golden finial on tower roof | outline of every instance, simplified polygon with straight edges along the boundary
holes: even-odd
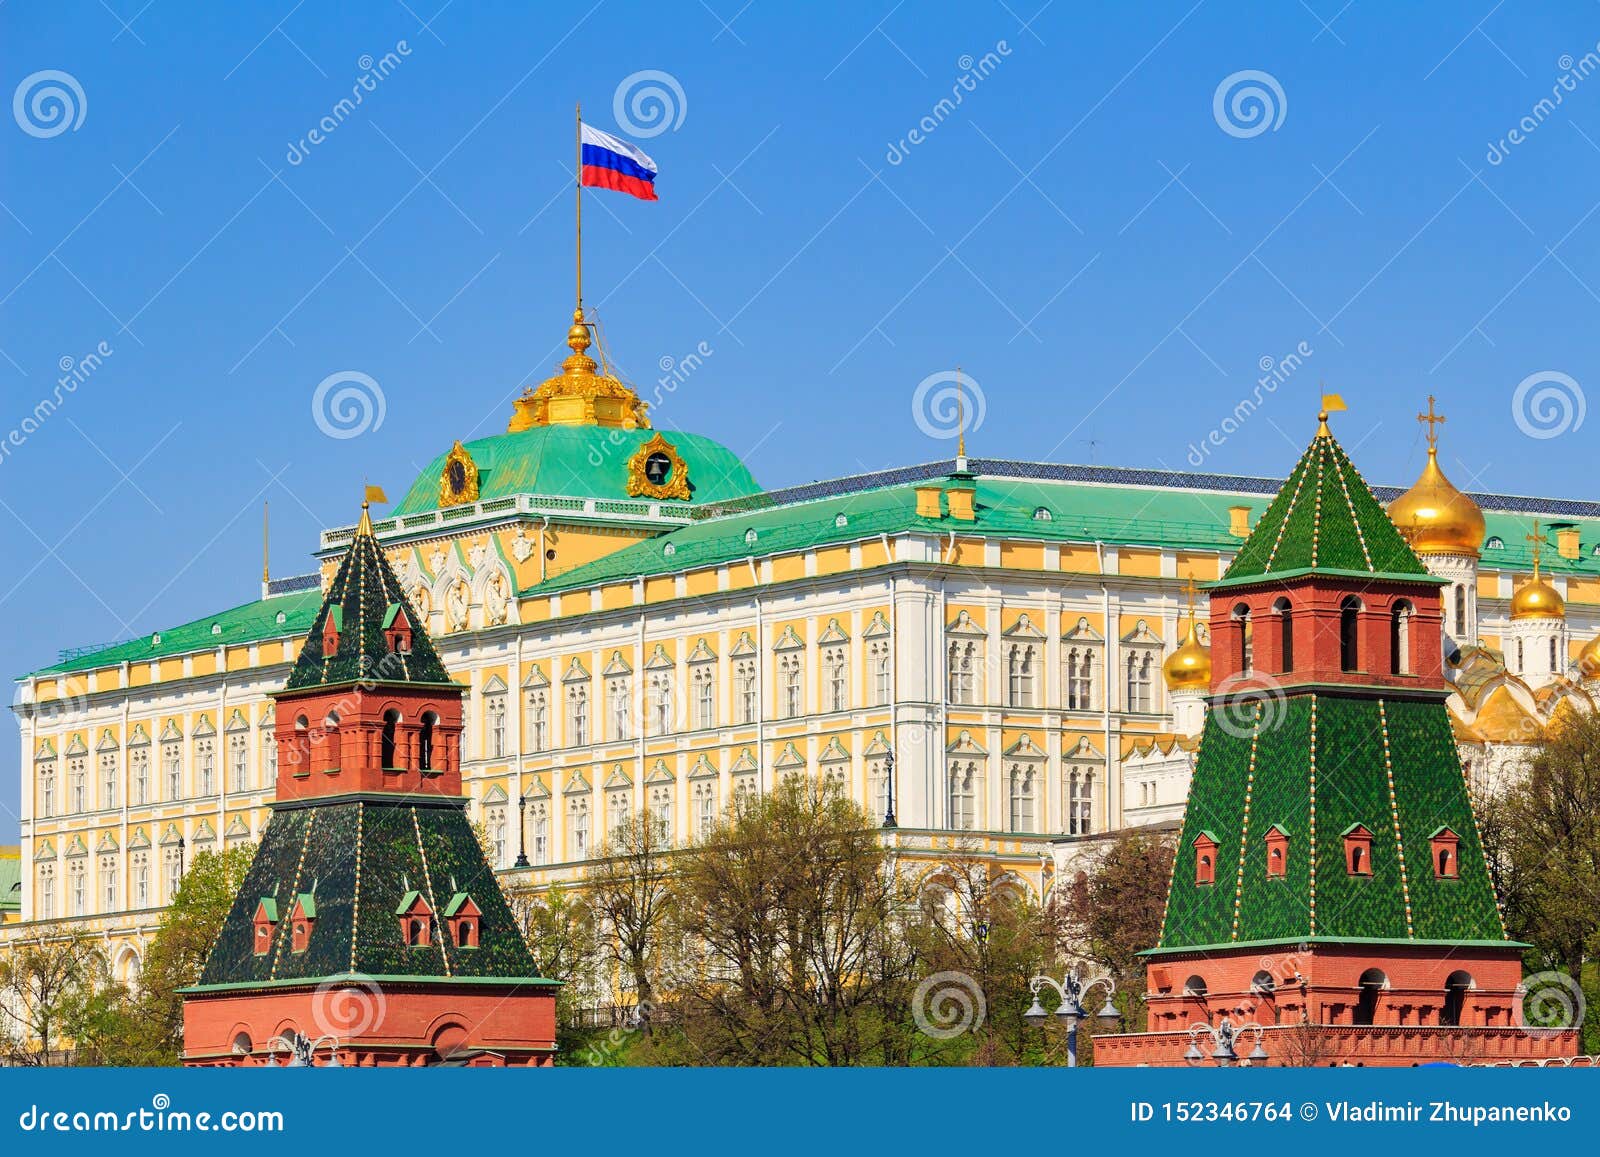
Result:
[[[1389,517],[1418,554],[1478,556],[1486,533],[1485,519],[1475,502],[1446,478],[1438,463],[1438,428],[1447,418],[1435,409],[1435,396],[1429,395],[1427,412],[1417,414],[1418,421],[1427,424],[1428,453],[1424,468],[1415,485],[1388,505]]]
[[[1532,547],[1532,575],[1529,581],[1515,592],[1511,601],[1511,617],[1514,621],[1530,619],[1560,619],[1565,617],[1564,601],[1559,594],[1541,575],[1541,552],[1549,537],[1541,532],[1540,523],[1535,519],[1532,533],[1525,537]]]
[[[1318,427],[1316,437],[1333,437],[1327,423],[1330,413],[1346,411],[1347,407],[1340,394],[1322,393],[1321,398],[1321,408],[1318,414]],[[1319,389],[1322,387],[1319,381]]]
[[[1209,688],[1212,671],[1210,648],[1199,641],[1195,617],[1195,597],[1198,591],[1191,575],[1183,588],[1187,599],[1186,630],[1181,643],[1162,665],[1163,678],[1169,690]]]

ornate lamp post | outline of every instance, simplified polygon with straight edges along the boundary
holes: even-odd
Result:
[[[529,868],[530,864],[526,851],[526,805],[528,797],[525,792],[519,796],[519,852],[513,866],[517,868]]]
[[[344,1067],[338,1059],[337,1050],[340,1042],[331,1033],[314,1039],[306,1035],[291,1030],[267,1042],[268,1056],[263,1067],[279,1067],[276,1057],[277,1051],[289,1052],[289,1059],[283,1067],[315,1067],[315,1052],[325,1043],[329,1045],[330,1059],[324,1067]]]
[[[1087,1014],[1081,999],[1097,986],[1105,989],[1105,1003],[1094,1016],[1102,1028],[1114,1028],[1120,1020],[1120,1014],[1113,1004],[1114,981],[1106,974],[1090,977],[1080,968],[1066,973],[1060,981],[1044,975],[1035,976],[1030,982],[1030,989],[1034,996],[1033,1003],[1024,1014],[1024,1021],[1035,1027],[1043,1027],[1049,1015],[1041,1003],[1040,992],[1047,987],[1055,990],[1060,1002],[1055,1014],[1062,1022],[1068,1033],[1068,1067],[1077,1067],[1078,1027]]]
[[[887,805],[886,812],[882,826],[883,829],[894,829],[898,827],[895,811],[894,795],[895,791],[895,759],[894,754],[892,750],[885,753],[884,772],[886,779],[887,795],[886,799]]]
[[[1238,1064],[1247,1065],[1267,1061],[1269,1057],[1263,1045],[1263,1026],[1255,1022],[1235,1025],[1230,1018],[1224,1017],[1218,1026],[1203,1022],[1196,1022],[1188,1028],[1190,1043],[1182,1058],[1193,1066],[1206,1058],[1199,1044],[1202,1037],[1208,1038],[1212,1046],[1210,1058],[1222,1068]],[[1254,1032],[1254,1047],[1241,1061],[1236,1047],[1242,1034]]]

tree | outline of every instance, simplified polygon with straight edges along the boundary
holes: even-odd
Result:
[[[600,997],[599,979],[602,955],[592,910],[582,899],[557,883],[538,895],[528,888],[511,892],[507,898],[521,926],[539,976],[561,982],[557,997],[557,1063],[582,1063],[591,1035],[580,1022],[583,1013],[597,1003]]]
[[[1159,944],[1174,855],[1170,835],[1143,829],[1128,829],[1090,858],[1078,880],[1057,891],[1063,908],[1063,930],[1077,953],[1106,971],[1116,983],[1116,1003],[1126,1020],[1140,1012],[1146,969],[1140,952]]]
[[[682,852],[673,882],[677,932],[684,944],[684,962],[674,982],[676,1040],[658,1045],[657,1058],[681,1063],[831,1065],[904,1063],[909,1054],[908,1021],[916,960],[904,933],[902,916],[913,905],[898,884],[875,822],[834,784],[798,775],[785,778],[768,793],[740,803],[699,842]]]
[[[590,906],[604,924],[606,951],[631,981],[634,1001],[630,1018],[633,1025],[648,1034],[656,993],[652,977],[659,962],[662,933],[671,909],[670,880],[672,847],[666,827],[651,814],[643,814],[621,821],[611,832],[602,856],[585,877],[585,889]]]
[[[42,925],[35,939],[15,944],[0,956],[0,1056],[8,1063],[25,1067],[70,1064],[78,1034],[108,976],[106,963],[93,939],[65,925]]]

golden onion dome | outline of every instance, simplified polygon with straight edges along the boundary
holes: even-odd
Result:
[[[1191,609],[1186,637],[1180,645],[1163,663],[1162,672],[1165,683],[1169,691],[1186,690],[1209,690],[1212,671],[1210,648],[1199,642],[1193,614]]]
[[[646,405],[634,391],[614,376],[601,370],[600,365],[586,353],[592,339],[580,307],[575,311],[566,342],[572,353],[563,361],[560,374],[546,380],[536,389],[528,389],[514,401],[514,411],[507,430],[512,433],[548,425],[595,426],[627,429],[650,428]]]
[[[1540,576],[1536,562],[1534,572],[1530,580],[1515,591],[1511,601],[1511,617],[1513,621],[1541,619],[1563,619],[1565,615],[1564,601],[1557,591]]]
[[[1597,634],[1579,653],[1576,662],[1580,680],[1595,680],[1600,681],[1600,634]]]
[[[1436,446],[1430,444],[1425,466],[1420,477],[1412,487],[1389,504],[1387,513],[1416,553],[1478,556],[1485,538],[1486,526],[1484,516],[1474,501],[1450,482],[1438,465]]]

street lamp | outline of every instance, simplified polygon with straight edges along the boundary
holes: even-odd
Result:
[[[1267,1061],[1269,1056],[1263,1045],[1263,1026],[1256,1022],[1235,1025],[1230,1018],[1224,1017],[1218,1026],[1213,1026],[1205,1022],[1196,1022],[1188,1028],[1190,1044],[1183,1054],[1183,1059],[1192,1065],[1201,1062],[1207,1056],[1200,1046],[1202,1038],[1208,1039],[1211,1045],[1210,1059],[1223,1068],[1238,1064],[1249,1065]],[[1241,1062],[1237,1049],[1240,1037],[1247,1033],[1254,1033],[1254,1046]]]
[[[892,750],[885,752],[884,765],[887,792],[886,799],[886,813],[882,825],[882,829],[894,829],[898,826],[895,811],[894,793],[895,785],[895,761],[894,754]]]
[[[315,1067],[315,1052],[326,1042],[330,1048],[330,1059],[324,1067],[338,1068],[344,1067],[338,1058],[337,1050],[339,1046],[337,1038],[330,1034],[313,1039],[293,1029],[267,1042],[268,1057],[263,1067],[279,1067],[275,1054],[281,1050],[289,1053],[289,1060],[281,1067]]]
[[[515,868],[529,868],[530,864],[526,851],[526,805],[528,796],[524,793],[519,796],[519,852],[514,864]]]
[[[1044,975],[1034,976],[1029,983],[1034,1000],[1024,1015],[1025,1022],[1034,1027],[1043,1027],[1049,1016],[1040,999],[1042,988],[1052,988],[1058,996],[1059,1004],[1055,1014],[1068,1032],[1068,1067],[1077,1067],[1078,1027],[1087,1014],[1081,999],[1097,986],[1105,989],[1105,1002],[1095,1017],[1101,1027],[1110,1030],[1120,1022],[1120,1014],[1112,1002],[1114,982],[1107,973],[1088,978],[1082,968],[1066,973],[1060,981]]]

